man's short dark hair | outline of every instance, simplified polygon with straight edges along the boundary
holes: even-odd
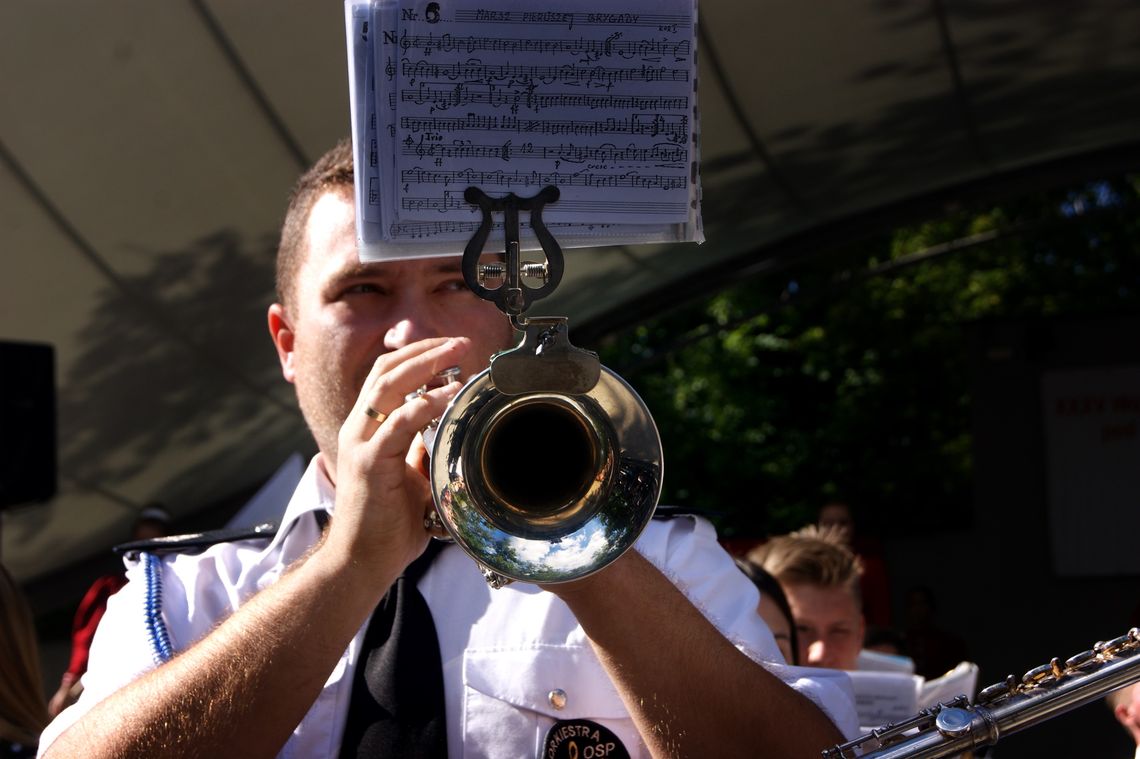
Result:
[[[349,139],[342,139],[315,162],[313,166],[300,177],[293,187],[283,223],[277,256],[276,277],[277,300],[285,307],[286,313],[290,313],[295,304],[295,285],[296,275],[304,256],[304,242],[309,217],[313,207],[320,197],[331,190],[344,189],[352,196],[354,179],[352,144]]]

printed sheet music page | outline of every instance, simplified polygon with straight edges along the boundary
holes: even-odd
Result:
[[[475,231],[482,216],[463,196],[469,186],[491,195],[530,197],[551,184],[560,190],[560,200],[545,207],[542,218],[563,247],[701,240],[695,87],[695,0],[639,0],[621,3],[570,0],[538,6],[524,0],[346,0],[346,24],[357,180],[358,230],[364,258],[406,257],[458,252]],[[497,220],[491,239],[502,239],[501,220]],[[523,234],[524,247],[537,247],[532,237]]]

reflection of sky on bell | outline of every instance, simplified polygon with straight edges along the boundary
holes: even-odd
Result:
[[[520,560],[536,565],[544,565],[556,570],[571,569],[592,564],[595,558],[606,551],[609,546],[604,527],[596,522],[592,522],[574,535],[565,537],[558,543],[539,540],[529,540],[512,536],[509,543]]]

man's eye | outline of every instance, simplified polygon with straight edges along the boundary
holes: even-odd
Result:
[[[357,283],[348,287],[343,291],[345,295],[363,294],[370,293],[381,293],[384,291],[379,287],[372,283]]]
[[[437,288],[439,291],[448,292],[459,292],[466,291],[467,287],[465,281],[461,278],[446,280],[440,283]]]

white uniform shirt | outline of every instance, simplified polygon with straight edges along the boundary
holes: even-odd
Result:
[[[442,551],[417,585],[430,607],[438,634],[443,669],[448,747],[450,757],[538,757],[548,729],[560,719],[586,718],[606,726],[618,736],[634,758],[649,756],[618,694],[569,608],[554,595],[522,582],[494,591],[486,585],[473,560],[454,545]],[[771,634],[757,614],[758,592],[716,542],[713,527],[699,518],[685,517],[650,522],[635,548],[663,571],[738,648],[823,708],[849,738],[858,732],[849,679],[839,671],[786,667]],[[276,537],[266,545],[264,539],[216,544],[200,553],[167,555],[162,558],[162,615],[174,652],[188,648],[252,595],[273,582],[319,538],[320,528],[310,512],[333,509],[333,487],[315,458],[298,485]],[[148,593],[143,562],[128,560],[129,584],[112,598],[93,641],[83,697],[48,726],[41,738],[41,751],[97,701],[156,666],[146,620]],[[347,648],[312,707],[283,749],[279,757],[337,757],[366,622]],[[549,694],[557,690],[566,694],[563,709],[556,708]],[[654,631],[645,630],[645,645],[654,646]]]

